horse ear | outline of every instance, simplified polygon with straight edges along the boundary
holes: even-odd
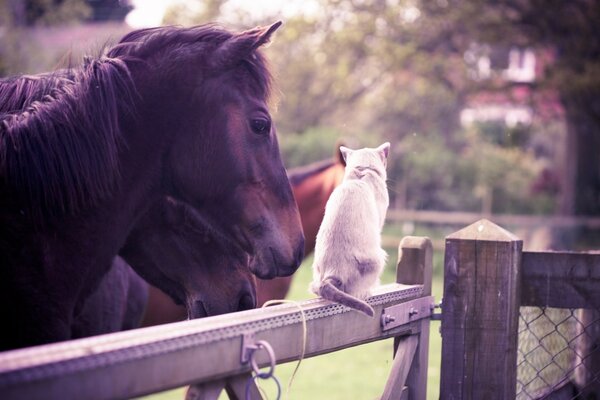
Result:
[[[261,46],[269,42],[272,34],[282,25],[282,20],[266,27],[258,27],[235,35],[222,43],[214,52],[210,63],[212,68],[217,69],[226,69],[235,65],[241,60],[248,56],[252,52]]]
[[[267,27],[258,27],[253,30],[249,31],[250,33],[258,31],[258,39],[253,50],[265,44],[269,43],[270,39],[272,35],[283,23],[282,21],[278,21]]]

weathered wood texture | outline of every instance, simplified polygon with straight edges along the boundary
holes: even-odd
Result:
[[[402,239],[398,249],[397,283],[423,286],[423,296],[431,295],[433,264],[433,248],[431,240],[425,237],[415,237],[409,236]],[[409,399],[426,399],[428,361],[429,351],[430,318],[420,320],[420,330],[415,357],[412,361],[406,383]],[[399,344],[401,338],[395,338],[395,350]]]
[[[577,365],[573,380],[583,399],[598,399],[600,396],[600,311],[597,309],[579,309],[576,314],[581,324],[577,326],[576,353],[575,365]]]
[[[444,291],[441,332],[443,337],[440,398],[445,399],[508,399],[515,398],[519,303],[520,298],[522,241],[509,232],[484,219],[477,222],[451,235],[446,238]]]
[[[191,321],[187,321],[44,346],[0,353],[0,396],[3,400],[18,399],[112,399],[129,398],[194,383],[199,384],[248,372],[251,367],[240,363],[242,335],[253,331],[256,340],[267,340],[274,350],[278,363],[297,360],[302,351],[303,333],[300,313],[295,305],[282,305]],[[377,340],[416,333],[420,330],[420,322],[416,321],[390,330],[382,331],[379,318],[371,318],[342,306],[320,299],[300,302],[306,316],[308,331],[305,358]],[[383,308],[422,296],[422,285],[409,286],[392,284],[380,287],[369,300],[375,311],[375,315],[380,316]],[[259,365],[266,365],[268,358],[267,352],[263,351],[256,355]]]
[[[226,392],[229,400],[262,400],[263,397],[255,382],[251,373],[246,373],[240,375],[198,384],[192,384],[186,389],[185,400],[218,400],[224,389]]]
[[[405,387],[409,398],[414,398],[412,395],[413,390],[405,384],[415,358],[416,352],[419,342],[419,338],[416,334],[411,336],[405,337],[398,341],[398,346],[392,365],[390,376],[387,381],[381,400],[395,400],[400,398],[405,390]]]
[[[187,388],[185,396],[185,400],[217,400],[219,396],[223,390],[225,386],[225,380],[217,380],[215,381],[209,382],[202,384],[193,384]]]
[[[600,228],[600,218],[596,216],[546,216],[499,214],[485,215],[481,213],[420,210],[390,209],[386,215],[388,221],[393,222],[409,221],[426,223],[431,224],[456,225],[465,225],[484,217],[506,226],[509,225],[524,228],[548,227],[555,228],[564,228],[583,227],[591,229],[596,229]]]
[[[591,308],[600,309],[600,254],[592,253],[558,252],[523,252],[522,265],[522,285],[521,306],[544,306],[560,308]]]
[[[225,387],[229,400],[262,400],[263,396],[255,382],[256,381],[248,382],[252,377],[251,373],[247,373],[227,379],[226,385]]]

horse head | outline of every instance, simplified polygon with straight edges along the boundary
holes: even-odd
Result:
[[[165,291],[177,304],[186,304],[189,319],[255,308],[256,303],[255,279],[248,269],[248,256],[245,252],[235,251],[227,240],[207,227],[200,214],[190,206],[170,198],[164,198],[143,215],[130,234],[125,245],[119,253],[147,281]]]
[[[257,277],[266,278],[291,275],[300,264],[303,257],[304,240],[299,214],[280,154],[275,126],[267,107],[271,79],[266,63],[258,48],[269,40],[272,33],[279,27],[279,23],[270,26],[235,34],[220,30],[211,31],[210,39],[215,43],[207,51],[206,39],[195,40],[203,45],[194,50],[194,46],[183,56],[178,65],[186,60],[186,67],[178,68],[167,86],[156,92],[153,97],[161,97],[161,92],[178,91],[177,100],[169,105],[169,111],[179,116],[169,126],[147,125],[147,129],[160,129],[164,132],[174,132],[169,135],[171,142],[168,153],[164,158],[166,175],[163,180],[165,193],[189,204],[199,211],[208,225],[230,240],[235,246],[249,255],[249,268]],[[166,96],[160,100],[167,105],[170,97]]]

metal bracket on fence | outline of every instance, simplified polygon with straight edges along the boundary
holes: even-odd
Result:
[[[250,395],[253,386],[257,391],[254,380],[258,379],[271,379],[275,382],[277,389],[276,399],[279,400],[281,396],[281,386],[278,379],[274,374],[276,359],[274,351],[271,345],[266,340],[255,340],[254,333],[245,333],[242,338],[241,361],[242,364],[250,363],[254,376],[250,375],[246,383],[245,398],[247,400],[254,398]],[[256,353],[260,350],[264,350],[267,352],[269,359],[269,364],[267,372],[262,372],[256,360]]]
[[[442,317],[442,312],[435,313],[434,310],[437,309],[442,309],[442,301],[441,301],[437,304],[432,304],[432,312],[431,317],[430,315],[431,320],[437,321],[441,321]]]
[[[252,353],[257,349],[255,337],[254,333],[244,333],[242,337],[242,345],[240,362],[243,364],[247,364],[250,361]]]
[[[418,320],[431,317],[435,305],[433,296],[428,296],[384,308],[381,318],[381,322],[382,330],[384,331]]]
[[[270,371],[268,375],[271,375],[276,363],[275,355],[272,347],[267,341],[261,340],[256,341],[253,333],[244,333],[242,339],[242,347],[240,359],[241,363],[244,364],[250,363],[255,373],[261,375],[258,365],[255,359],[255,352],[264,349],[268,353],[270,365]]]

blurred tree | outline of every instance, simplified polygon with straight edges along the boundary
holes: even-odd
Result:
[[[91,9],[85,0],[0,0],[0,6],[2,9],[4,17],[2,23],[12,27],[16,26],[21,27],[39,25],[56,25],[63,24],[84,19],[91,15]]]
[[[440,1],[422,1],[419,7],[422,14],[422,23],[428,24],[436,21],[447,28],[439,32],[444,34],[421,42],[420,47],[437,51],[435,43],[448,43],[448,38],[452,38],[450,42],[459,44],[454,51],[464,54],[468,44],[474,42],[518,45],[551,50],[554,56],[554,62],[548,64],[545,80],[539,83],[540,87],[551,88],[557,91],[564,110],[567,124],[567,139],[563,171],[560,210],[563,214],[590,215],[600,215],[600,159],[597,154],[600,147],[600,30],[600,2],[593,0],[507,0],[490,2],[482,0],[444,0]]]
[[[207,0],[200,2],[178,2],[168,8],[163,18],[163,24],[178,24],[187,26],[212,22],[218,20],[221,15],[221,7],[225,4],[227,0]]]
[[[128,1],[118,0],[86,0],[87,5],[92,9],[88,19],[92,21],[123,21],[128,13],[133,9],[133,6],[129,5]]]
[[[83,20],[91,15],[91,10],[85,0],[0,0],[0,77],[21,69],[18,67],[24,64],[23,60],[27,57],[25,46],[23,46],[24,30],[36,26],[49,26],[67,24]]]

